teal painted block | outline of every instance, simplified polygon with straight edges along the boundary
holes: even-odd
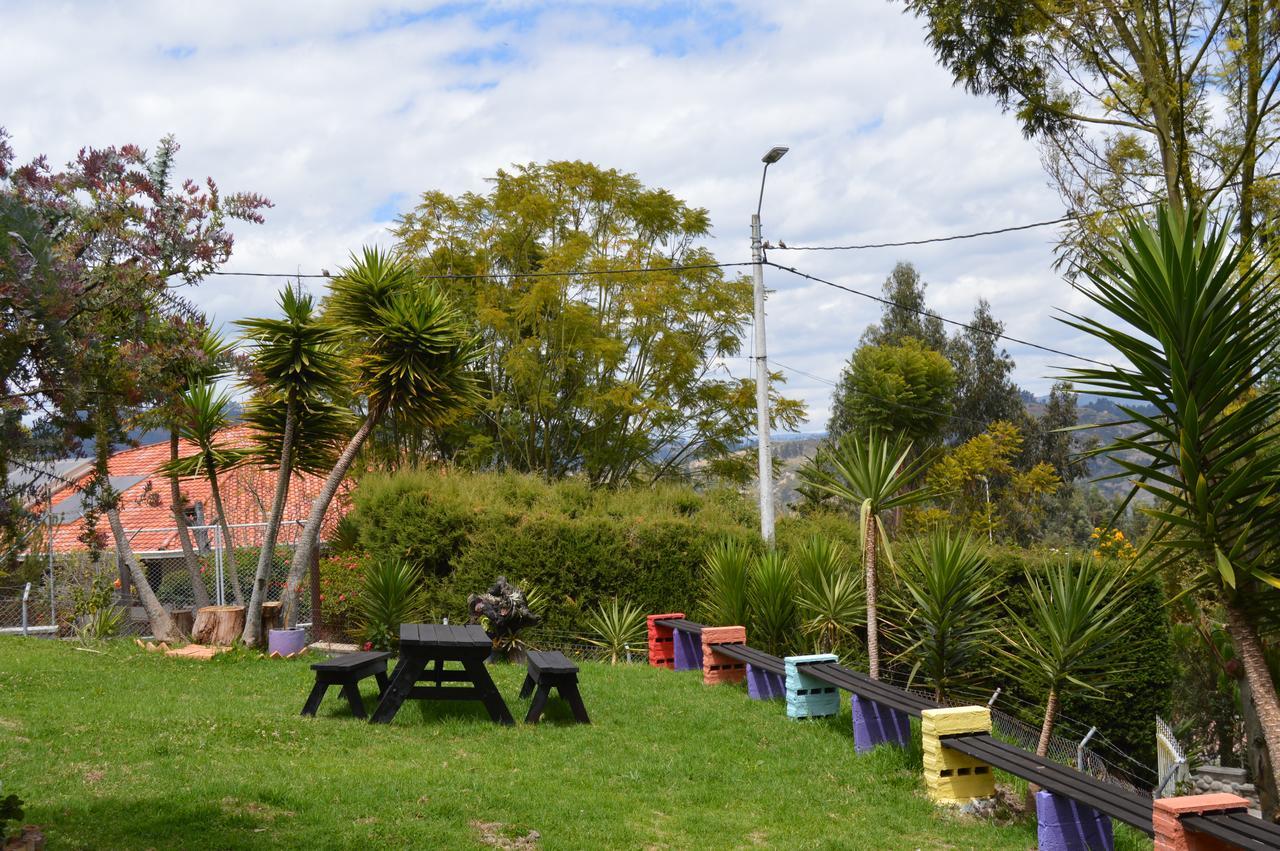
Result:
[[[785,685],[788,716],[795,718],[828,716],[838,714],[841,705],[837,688],[806,674],[803,669],[806,664],[833,662],[839,661],[834,654],[816,654],[785,657]]]

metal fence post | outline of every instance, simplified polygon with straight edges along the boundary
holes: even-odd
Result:
[[[28,628],[29,624],[28,611],[28,602],[32,583],[28,582],[25,585],[22,600],[21,610],[22,634],[26,638],[28,635]]]
[[[217,591],[216,596],[216,604],[220,606],[225,605],[225,591],[223,557],[223,546],[221,525],[212,527],[215,540],[214,554],[215,558],[215,582]]]
[[[1080,771],[1084,771],[1084,755],[1085,749],[1088,743],[1097,731],[1096,725],[1091,727],[1083,739],[1077,744],[1077,755],[1076,768]]]

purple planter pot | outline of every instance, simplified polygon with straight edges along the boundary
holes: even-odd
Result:
[[[306,646],[306,630],[299,628],[293,629],[270,629],[268,637],[268,656],[278,653],[282,656],[291,656],[301,652]]]

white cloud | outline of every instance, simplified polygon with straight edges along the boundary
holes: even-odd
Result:
[[[81,145],[150,144],[169,131],[181,141],[180,172],[215,176],[224,190],[258,190],[276,203],[264,227],[240,227],[232,269],[290,272],[335,268],[361,243],[388,239],[376,211],[407,206],[423,189],[482,190],[484,177],[515,161],[579,158],[626,170],[710,210],[721,260],[748,259],[748,222],[758,186],[761,153],[777,143],[793,149],[771,172],[764,211],[766,237],[794,244],[886,241],[998,227],[1057,216],[1062,209],[1043,177],[1036,149],[991,102],[966,95],[937,67],[915,20],[882,1],[731,4],[612,3],[453,5],[231,0],[219,4],[127,3],[6,4],[0,46],[6,68],[6,112],[0,115],[22,157],[46,152],[54,162],[67,161]],[[1052,269],[1051,230],[923,247],[843,253],[779,253],[770,258],[874,293],[897,259],[914,260],[928,282],[933,306],[963,320],[981,295],[1017,336],[1089,354],[1090,343],[1052,320],[1050,307],[1081,305]],[[880,311],[874,303],[769,269],[769,351],[782,363],[833,380],[863,328]],[[221,323],[273,309],[275,281],[219,277],[194,292],[195,299]],[[1043,393],[1051,357],[1012,346],[1021,384]],[[813,429],[825,422],[830,386],[796,374],[789,385],[809,402]]]

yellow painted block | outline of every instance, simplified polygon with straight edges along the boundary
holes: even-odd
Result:
[[[979,732],[989,732],[991,728],[990,711],[987,707],[955,707],[926,710],[922,711],[922,721],[921,726],[922,734],[935,736]]]
[[[927,782],[927,791],[930,798],[937,803],[962,804],[976,798],[992,797],[995,793],[994,776],[988,766],[984,772],[931,778]]]

